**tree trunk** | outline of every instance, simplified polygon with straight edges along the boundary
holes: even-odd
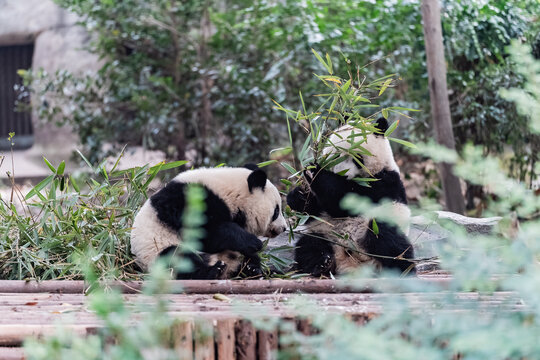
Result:
[[[427,62],[431,108],[436,139],[438,143],[450,149],[455,150],[455,144],[450,113],[446,76],[446,71],[439,4],[438,0],[423,0],[421,5]],[[448,210],[460,214],[464,214],[464,200],[459,179],[453,173],[451,164],[445,163],[440,163],[439,168],[443,188],[446,207]]]
[[[209,130],[213,119],[211,100],[210,98],[213,85],[213,81],[210,75],[205,71],[200,80],[201,94],[201,106],[198,112],[199,122],[199,132],[200,136],[199,143],[199,163],[203,163],[207,155],[208,149],[208,142]],[[211,23],[210,21],[208,7],[205,7],[201,20],[200,27],[200,35],[201,37],[198,52],[199,61],[201,67],[206,68],[208,61],[208,51],[207,44],[211,34]]]

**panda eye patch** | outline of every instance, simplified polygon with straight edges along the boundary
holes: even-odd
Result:
[[[279,214],[279,207],[280,206],[276,205],[272,218],[271,222],[272,221],[274,221],[278,218]]]

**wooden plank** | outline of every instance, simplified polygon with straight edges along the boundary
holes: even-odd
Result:
[[[271,331],[259,330],[257,336],[257,340],[258,358],[261,360],[277,360],[278,340],[278,335],[277,328]]]
[[[235,326],[236,344],[236,348],[237,360],[252,360],[256,359],[257,351],[256,343],[257,341],[256,331],[252,324],[247,320],[238,320]]]
[[[17,347],[0,347],[0,359],[5,360],[24,360],[25,358],[25,353],[23,348]]]
[[[195,322],[195,327],[193,335],[194,339],[194,360],[215,360],[214,337],[214,332],[212,320],[203,320]]]
[[[11,346],[20,346],[25,338],[30,337],[40,337],[46,335],[53,334],[57,326],[50,324],[27,324],[23,325],[19,324],[11,324],[9,325],[0,325],[0,346],[8,347]],[[93,331],[94,327],[83,325],[70,325],[69,328],[75,335],[86,335],[88,332]]]
[[[235,343],[236,339],[235,334],[235,326],[236,320],[232,319],[225,319],[223,320],[218,320],[215,330],[216,330],[215,335],[216,347],[217,351],[216,358],[221,360],[230,359],[236,359],[235,347]]]
[[[182,321],[173,325],[172,332],[172,343],[179,360],[193,360],[193,321]]]

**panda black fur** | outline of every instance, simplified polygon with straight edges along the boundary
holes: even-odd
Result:
[[[203,168],[182,172],[145,202],[135,218],[131,235],[131,250],[142,269],[146,271],[154,260],[159,256],[174,254],[179,244],[182,227],[182,216],[186,204],[185,191],[189,184],[198,184],[206,190],[204,236],[200,240],[202,247],[201,253],[184,254],[193,262],[193,270],[189,273],[178,274],[178,278],[191,279],[209,279],[226,278],[236,275],[242,266],[246,265],[249,275],[260,275],[260,259],[257,253],[262,247],[262,243],[256,236],[274,237],[285,230],[286,223],[281,211],[281,198],[275,186],[268,180],[265,172],[253,165],[245,168]]]
[[[412,259],[414,255],[412,246],[407,237],[410,211],[407,205],[405,190],[388,139],[383,136],[388,127],[387,121],[383,117],[374,124],[379,133],[367,135],[366,141],[361,145],[374,156],[364,156],[361,160],[366,168],[362,168],[351,157],[337,165],[331,171],[318,168],[306,176],[310,180],[308,189],[299,187],[288,194],[287,203],[294,210],[322,217],[324,221],[310,221],[296,244],[295,257],[298,270],[315,276],[346,273],[355,269],[363,264],[370,263],[378,267],[398,269],[404,271],[410,267],[411,262],[395,258],[401,255],[404,259]],[[349,192],[369,198],[373,203],[379,203],[384,200],[392,201],[392,215],[400,227],[381,221],[377,221],[378,231],[377,236],[372,230],[374,221],[364,216],[354,216],[340,206],[340,202]],[[350,148],[351,142],[358,142],[361,138],[351,134],[358,132],[350,126],[345,125],[336,130],[328,139],[329,146],[325,147],[323,153],[329,155]],[[358,177],[364,178],[372,176],[378,180],[370,183],[370,187],[360,185],[353,178]],[[347,249],[358,249],[358,253]],[[372,257],[365,254],[380,255]],[[338,175],[346,170],[345,175]]]

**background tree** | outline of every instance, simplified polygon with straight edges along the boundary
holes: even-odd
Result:
[[[82,23],[95,38],[90,50],[103,57],[103,66],[96,76],[77,77],[64,72],[46,76],[37,70],[27,75],[27,83],[31,83],[42,117],[72,123],[93,162],[100,158],[104,144],[142,144],[148,148],[162,150],[171,158],[183,158],[186,146],[198,164],[214,164],[225,161],[234,164],[266,158],[270,149],[286,142],[286,128],[281,114],[273,110],[272,98],[289,108],[300,108],[297,95],[300,88],[307,94],[315,93],[313,73],[320,69],[311,53],[311,48],[334,54],[342,52],[355,64],[371,64],[362,70],[369,79],[396,72],[402,79],[398,86],[386,92],[381,105],[399,105],[422,110],[407,127],[400,126],[403,137],[421,140],[431,136],[426,65],[419,1],[358,2],[350,0],[321,1],[211,0],[206,1],[142,0],[111,1],[75,0],[56,0],[59,4],[80,15]],[[506,169],[511,175],[529,183],[537,176],[532,170],[538,159],[538,137],[531,134],[526,126],[526,118],[516,112],[515,105],[501,98],[497,90],[501,87],[518,87],[522,81],[503,49],[512,40],[531,41],[540,28],[537,15],[540,11],[540,4],[534,0],[496,0],[485,3],[471,0],[442,1],[442,20],[447,66],[450,107],[458,151],[468,142],[482,145],[484,152],[502,155],[507,163]],[[307,105],[317,105],[318,99],[305,95]]]
[[[450,113],[446,75],[446,67],[444,53],[439,4],[437,0],[422,0],[422,16],[423,20],[430,96],[431,102],[432,121],[435,132],[435,136],[438,143],[452,150],[455,150],[455,144]],[[443,187],[445,203],[447,209],[456,213],[463,214],[465,210],[460,181],[452,171],[452,165],[448,163],[440,163],[439,169]]]

